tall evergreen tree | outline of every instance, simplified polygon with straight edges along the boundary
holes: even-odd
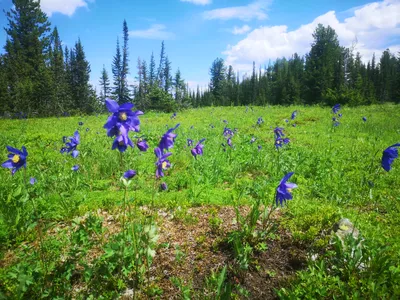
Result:
[[[219,105],[223,103],[223,99],[224,95],[223,96],[224,87],[226,79],[226,68],[224,63],[224,59],[218,58],[214,60],[210,69],[210,73],[211,77],[210,84],[209,83],[210,90],[214,97],[216,102],[215,104]]]
[[[171,64],[168,58],[168,56],[166,56],[165,61],[165,65],[163,69],[164,75],[163,74],[164,80],[164,91],[168,93],[170,90],[172,86],[172,77],[171,72],[172,74],[171,65]]]
[[[157,72],[157,77],[158,83],[160,88],[164,87],[164,75],[165,59],[166,53],[165,55],[165,50],[164,41],[162,41],[161,48],[159,66]]]
[[[126,20],[124,20],[123,25],[123,42],[122,55],[121,76],[121,93],[120,97],[121,103],[125,103],[130,101],[129,90],[128,82],[127,77],[129,73],[129,69],[128,64],[129,60],[128,55],[129,57],[129,45],[128,47],[129,35],[128,28]]]
[[[5,59],[8,87],[9,99],[9,109],[16,111],[24,111],[29,113],[40,110],[42,114],[50,114],[50,104],[52,99],[51,78],[50,73],[46,66],[50,43],[49,36],[50,24],[45,13],[41,11],[39,2],[32,0],[12,0],[13,8],[6,15],[8,22],[8,26],[5,30],[7,35],[7,41],[5,47]]]
[[[156,83],[157,79],[156,69],[155,63],[154,54],[152,51],[150,62],[149,69],[149,73],[148,77],[149,79],[149,83],[151,87]]]
[[[111,88],[110,87],[110,82],[109,77],[104,65],[102,70],[100,79],[99,83],[101,88],[102,98],[100,99],[104,102],[105,98],[109,97]]]
[[[120,104],[124,103],[123,102],[122,80],[122,59],[119,42],[119,40],[117,37],[116,53],[113,59],[112,65],[113,81],[113,90],[112,94],[115,100]]]

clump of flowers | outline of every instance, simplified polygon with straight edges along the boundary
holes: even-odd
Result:
[[[65,141],[68,139],[65,137],[63,137],[63,142],[65,142],[65,147],[61,148],[60,153],[62,153],[62,154],[66,152],[71,154],[72,157],[75,158],[79,155],[79,151],[76,149],[77,147],[80,143],[80,135],[78,131],[75,131],[74,136],[72,137],[68,137],[69,141],[70,142]]]
[[[205,138],[201,139],[191,151],[192,155],[197,159],[197,155],[203,155],[203,149],[204,145],[202,144],[205,140]]]
[[[257,125],[259,125],[260,126],[263,122],[264,124],[264,121],[262,117],[259,117],[257,121]]]
[[[342,116],[342,115],[340,112],[338,115],[338,113],[341,108],[340,104],[335,104],[332,108],[332,113],[338,116],[332,118],[334,128],[335,127],[336,127],[340,125],[340,122],[339,121]]]
[[[108,118],[107,123],[103,126],[107,131],[107,135],[111,137],[116,137],[113,143],[112,149],[117,149],[121,152],[124,152],[127,148],[127,146],[134,147],[133,142],[128,138],[129,131],[139,132],[140,128],[139,126],[140,124],[139,116],[144,114],[140,110],[133,112],[132,109],[135,106],[131,103],[125,103],[120,105],[115,101],[108,98],[105,101],[107,109],[113,114]]]
[[[26,168],[26,161],[28,154],[27,150],[26,150],[25,146],[22,146],[21,150],[19,150],[10,146],[6,146],[6,147],[9,152],[8,156],[8,160],[6,161],[1,165],[2,167],[12,169],[11,173],[13,175],[22,167]]]

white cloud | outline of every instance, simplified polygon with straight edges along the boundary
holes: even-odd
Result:
[[[251,30],[251,26],[250,28],[247,24],[240,27],[235,26],[231,32],[236,35],[238,35],[246,33]]]
[[[153,24],[150,28],[143,30],[137,30],[129,31],[129,35],[130,37],[134,37],[148,39],[152,39],[165,40],[172,39],[175,37],[174,33],[166,31],[166,26],[162,24]]]
[[[312,34],[319,23],[330,26],[335,29],[341,45],[348,47],[355,41],[357,41],[356,46],[354,50],[360,52],[364,61],[370,60],[374,51],[378,56],[384,50],[389,47],[393,52],[399,50],[400,22],[400,1],[396,0],[387,0],[382,2],[374,2],[354,10],[353,16],[346,19],[342,22],[338,20],[334,11],[330,11],[323,15],[317,17],[311,23],[303,25],[292,31],[288,31],[288,27],[284,25],[276,26],[263,26],[256,29],[249,33],[246,38],[240,41],[235,45],[229,45],[223,53],[227,56],[226,63],[234,66],[235,70],[247,71],[251,70],[253,60],[258,64],[264,64],[271,60],[285,56],[289,57],[296,52],[301,55],[306,54],[310,50],[313,39]]]
[[[208,81],[201,81],[187,80],[186,82],[188,85],[190,90],[195,92],[197,91],[197,87],[199,87],[200,91],[202,92],[207,90],[208,88]]]
[[[94,0],[41,0],[40,3],[41,8],[48,16],[52,16],[53,13],[60,13],[65,15],[72,16],[78,8],[83,7],[88,7],[87,2],[94,2]]]
[[[252,19],[264,20],[268,18],[266,11],[269,6],[271,2],[270,0],[259,0],[245,6],[241,6],[229,7],[217,9],[206,11],[203,13],[203,17],[209,20],[218,19],[222,20],[239,19],[244,21],[248,21]]]
[[[179,0],[182,2],[188,2],[192,3],[196,5],[207,5],[212,3],[212,0]]]

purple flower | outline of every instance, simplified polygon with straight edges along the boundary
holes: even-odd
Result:
[[[139,150],[143,152],[146,152],[149,147],[147,143],[144,139],[140,138],[139,137],[136,144]]]
[[[365,123],[367,120],[367,119],[364,115],[364,117],[362,117],[362,119]]]
[[[164,176],[163,170],[164,170],[168,169],[171,165],[168,159],[167,158],[173,154],[169,152],[164,154],[163,154],[161,149],[157,147],[157,148],[154,149],[154,152],[156,156],[158,159],[156,163],[156,178],[159,178]]]
[[[32,177],[30,179],[30,184],[33,185],[37,182],[36,178]]]
[[[133,104],[131,103],[125,103],[119,106],[114,100],[108,98],[105,100],[107,108],[112,114],[108,119],[106,123],[103,127],[107,130],[107,135],[111,137],[116,136],[121,129],[121,127],[125,127],[126,131],[134,131],[139,132],[140,128],[139,129],[140,121],[138,116],[143,115],[143,112],[139,111],[132,112]]]
[[[26,168],[26,159],[28,155],[28,153],[25,147],[26,146],[22,146],[21,150],[19,150],[10,146],[6,146],[6,147],[9,152],[8,156],[8,160],[6,161],[1,165],[2,167],[12,169],[12,175],[22,167]]]
[[[275,137],[276,139],[285,136],[283,132],[284,128],[278,127],[277,126],[274,130]]]
[[[223,133],[224,136],[227,137],[231,137],[235,134],[234,133],[230,128],[225,127]]]
[[[204,145],[201,143],[205,141],[205,138],[204,138],[202,139],[201,139],[191,151],[192,155],[196,158],[197,155],[203,155],[203,149]]]
[[[176,113],[175,111],[172,116],[171,115],[170,119],[175,119],[177,114]]]
[[[163,184],[162,182],[160,186],[161,190],[163,190],[164,191],[168,189],[168,187],[166,183],[164,181]]]
[[[65,145],[66,147],[61,148],[60,153],[62,153],[62,154],[66,152],[71,154],[72,157],[75,158],[79,155],[79,151],[75,149],[77,148],[77,147],[80,143],[80,136],[78,131],[75,131],[74,135],[73,137],[69,137],[70,142],[66,142]],[[64,136],[63,139],[64,141]]]
[[[230,136],[227,140],[227,145],[231,147],[233,147],[233,146]]]
[[[128,179],[132,179],[137,174],[135,170],[131,170],[131,169],[127,171],[126,171],[123,176],[124,178]]]
[[[293,198],[291,192],[292,189],[297,187],[297,185],[293,183],[288,183],[289,178],[294,174],[294,172],[290,172],[283,177],[278,186],[276,192],[276,205],[278,205],[278,201],[282,207],[283,206],[283,202],[286,202],[286,200],[290,200]]]
[[[335,114],[337,114],[340,109],[340,104],[335,104],[332,108],[332,112]]]
[[[297,110],[293,111],[293,112],[291,116],[291,119],[294,120],[296,118],[297,114]]]
[[[227,124],[228,124],[228,121],[227,120],[223,120],[224,123]]]
[[[285,122],[288,123],[290,121],[287,119],[285,119]]]
[[[338,117],[341,118],[342,116],[341,112],[340,114],[339,112]]]
[[[75,172],[78,171],[79,167],[79,165],[75,165],[70,169]]]
[[[190,147],[193,145],[193,140],[191,139],[187,139],[187,146]]]
[[[339,126],[340,124],[340,122],[336,121],[335,121],[333,125],[335,127]]]
[[[288,138],[282,138],[280,137],[275,140],[275,145],[276,149],[278,149],[282,147],[283,147],[284,144],[288,144],[290,141],[290,139]]]
[[[391,170],[391,164],[393,163],[394,159],[398,157],[398,151],[397,147],[400,147],[400,142],[389,147],[383,151],[382,161],[381,164],[382,166],[387,172]]]
[[[174,130],[180,126],[179,122],[175,127],[169,129],[162,137],[158,147],[161,151],[162,152],[171,148],[174,146],[174,142],[177,135],[178,134],[173,133]]]
[[[257,125],[262,125],[260,124],[264,123],[264,121],[262,117],[259,117],[257,121]]]

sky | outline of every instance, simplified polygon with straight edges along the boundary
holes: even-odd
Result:
[[[41,0],[42,10],[47,13],[52,26],[57,26],[63,44],[71,48],[79,37],[82,41],[86,55],[91,67],[91,83],[97,88],[103,64],[112,78],[111,66],[116,50],[116,39],[122,40],[122,29],[123,19],[127,21],[129,32],[129,82],[133,84],[137,75],[137,62],[138,56],[148,62],[153,51],[158,66],[161,44],[164,39],[166,53],[171,63],[174,74],[178,67],[192,89],[199,85],[202,89],[208,84],[210,66],[215,59],[220,57],[242,75],[251,71],[253,61],[259,66],[264,66],[278,58],[289,57],[295,52],[304,56],[310,49],[313,41],[312,34],[318,23],[329,25],[335,29],[342,46],[353,47],[355,52],[359,51],[364,61],[370,60],[374,52],[379,56],[387,47],[393,52],[400,52],[400,0],[387,0],[374,2],[359,0],[339,0],[333,1],[307,0],[126,0]],[[12,0],[0,0],[0,28],[7,27],[8,22],[2,10],[8,11],[12,6]],[[0,45],[5,45],[6,34],[3,29],[0,34]],[[5,52],[1,46],[0,53]]]

